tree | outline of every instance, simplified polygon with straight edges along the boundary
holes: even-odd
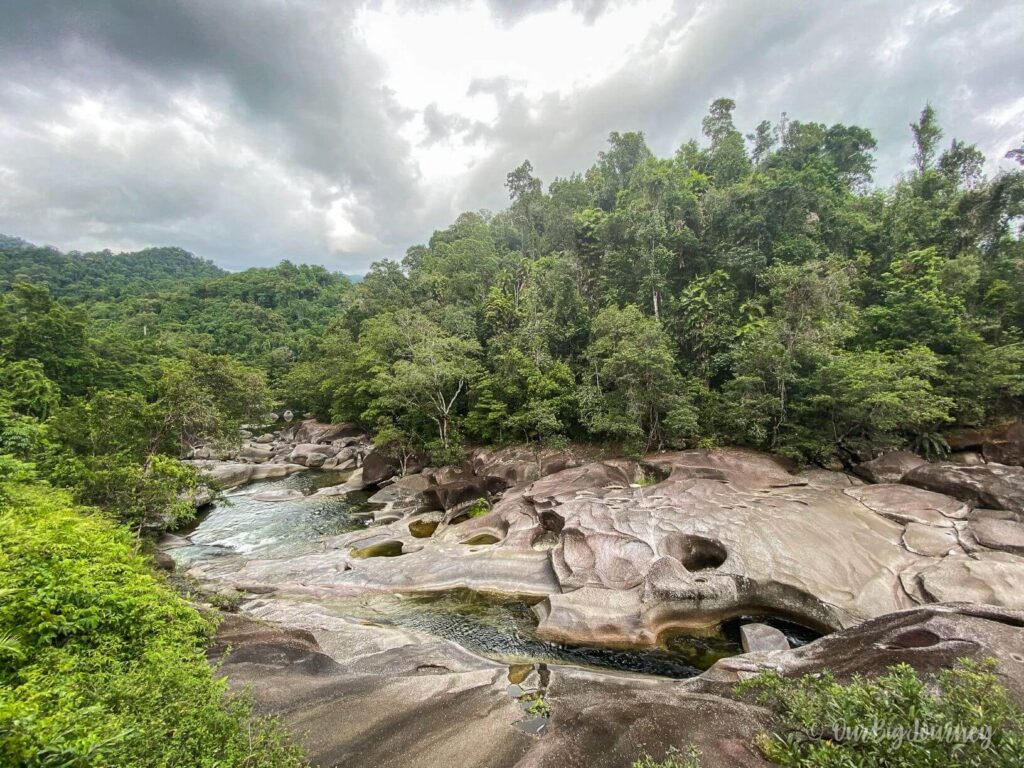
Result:
[[[403,413],[413,425],[419,417],[434,423],[437,439],[435,450],[439,455],[448,456],[455,443],[454,429],[469,387],[480,377],[479,345],[476,341],[447,333],[437,324],[413,310],[402,310],[396,313],[373,318],[365,323],[359,338],[358,375],[365,377],[364,391],[369,398],[362,417],[370,423],[377,423],[382,419],[393,419]]]
[[[641,453],[668,443],[678,445],[696,432],[696,413],[692,400],[687,395],[687,384],[676,369],[670,339],[656,319],[645,316],[634,304],[621,308],[606,308],[595,317],[592,328],[592,340],[586,355],[590,371],[579,395],[584,419],[593,432],[619,440],[633,453]]]
[[[845,351],[837,353],[814,373],[807,398],[798,406],[802,413],[798,415],[818,436],[823,445],[818,456],[827,456],[837,447],[845,451],[847,456],[868,454],[874,446],[900,447],[914,443],[914,439],[934,433],[952,420],[953,399],[935,391],[934,383],[941,381],[941,361],[932,351],[921,345],[895,351]]]
[[[936,112],[930,104],[926,104],[921,113],[917,122],[909,124],[914,138],[915,147],[914,162],[918,175],[922,176],[931,168],[938,143],[942,136],[942,131],[938,124]]]

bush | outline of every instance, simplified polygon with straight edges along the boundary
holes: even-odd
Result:
[[[0,482],[0,764],[28,768],[94,766],[244,766],[248,768],[301,765],[300,757],[273,721],[252,719],[249,701],[228,694],[224,680],[215,680],[203,653],[212,625],[153,575],[133,549],[131,535],[101,517],[75,507],[66,493],[38,483]]]
[[[874,680],[856,677],[847,684],[838,683],[829,672],[792,680],[770,670],[737,686],[738,692],[755,691],[758,702],[773,709],[779,717],[774,733],[760,735],[758,744],[766,758],[780,765],[804,768],[943,768],[954,765],[964,768],[1009,768],[1024,765],[1024,714],[997,680],[995,660],[978,663],[966,659],[932,677],[923,680],[909,664],[896,665]]]

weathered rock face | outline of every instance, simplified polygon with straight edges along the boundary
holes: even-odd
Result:
[[[980,453],[986,462],[1011,465],[1024,465],[1024,419],[983,430],[973,429],[961,429],[955,430],[946,436],[950,447],[955,451],[964,451],[970,449]]]
[[[640,462],[597,462],[566,469],[505,493],[488,514],[461,522],[451,515],[425,518],[429,495],[439,490],[426,479],[403,478],[370,500],[383,505],[374,513],[378,526],[329,539],[322,550],[283,562],[250,560],[233,573],[199,567],[194,575],[276,590],[282,594],[355,595],[366,591],[431,592],[461,588],[536,597],[540,637],[581,644],[652,645],[669,629],[707,629],[732,616],[762,613],[780,614],[820,630],[834,630],[917,604],[950,599],[959,583],[976,599],[1012,607],[1014,588],[1024,576],[1024,560],[1008,552],[995,553],[971,536],[969,555],[962,545],[970,505],[951,497],[906,485],[853,485],[846,476],[817,472],[810,478],[794,474],[772,457],[736,449],[655,454]],[[386,551],[395,557],[357,557],[354,553]],[[640,476],[652,485],[630,483]]]
[[[1024,557],[1024,523],[1011,519],[1000,519],[988,517],[973,520],[967,525],[967,530],[977,543],[986,548],[1008,552]]]
[[[858,465],[853,469],[854,473],[873,483],[899,483],[908,472],[913,469],[927,463],[925,460],[915,454],[905,451],[895,451],[883,455],[873,460]]]
[[[363,458],[362,475],[364,482],[368,485],[377,485],[394,477],[400,473],[401,466],[398,460],[378,450],[373,450]],[[408,471],[416,471],[417,467],[412,467]]]
[[[466,479],[459,479],[438,485],[429,486],[423,489],[425,501],[431,508],[447,511],[461,509],[479,499],[489,500],[493,494],[499,493],[505,489],[505,484],[502,479],[495,477],[475,477]]]
[[[289,462],[313,468],[321,467],[327,459],[334,457],[339,450],[329,444],[324,445],[316,443],[299,443],[293,448],[288,458]]]
[[[306,467],[295,464],[249,464],[233,462],[225,462],[201,460],[189,460],[182,463],[196,467],[220,489],[230,489],[246,483],[264,479],[284,477],[298,471],[304,471]]]
[[[340,438],[360,436],[361,432],[357,425],[349,422],[333,424],[319,422],[313,419],[301,421],[296,427],[293,439],[294,443],[328,443]]]
[[[904,483],[958,498],[975,506],[1006,510],[1024,514],[1024,467],[988,463],[982,466],[967,466],[948,463],[927,463],[912,470],[903,477]]]
[[[1000,681],[1017,701],[1024,701],[1024,611],[961,602],[923,606],[878,617],[850,629],[827,636],[800,648],[785,652],[757,652],[721,660],[710,670],[688,684],[696,689],[710,692],[727,690],[721,683],[730,685],[769,666],[788,676],[798,676],[830,670],[839,680],[847,680],[856,675],[874,676],[899,663],[907,663],[923,673],[933,673],[948,667],[961,657],[980,661],[988,657],[998,660]]]
[[[262,621],[228,615],[220,627],[213,654],[233,688],[251,687],[258,712],[276,714],[304,746],[313,765],[427,768],[455,763],[468,768],[623,768],[647,753],[660,760],[670,747],[697,746],[705,768],[768,767],[754,746],[755,736],[771,726],[767,711],[734,696],[735,683],[769,667],[790,678],[830,670],[844,681],[856,674],[874,675],[897,663],[906,663],[931,674],[961,658],[997,658],[999,678],[1017,702],[1024,702],[1024,612],[967,605],[930,605],[883,616],[794,650],[762,650],[723,660],[700,677],[683,681],[558,666],[548,668],[537,682],[552,710],[544,735],[538,738],[523,732],[524,712],[514,697],[511,668],[479,658],[448,642],[391,627],[375,626],[330,616],[311,603],[259,599],[246,604],[245,610]],[[292,626],[287,631],[263,620]]]
[[[581,452],[568,451],[536,450],[527,446],[513,446],[496,450],[479,450],[474,453],[471,462],[473,470],[477,476],[501,478],[508,486],[522,485],[568,468],[578,466],[586,462]]]

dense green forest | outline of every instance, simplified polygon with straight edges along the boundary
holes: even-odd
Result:
[[[721,99],[703,121],[705,142],[687,142],[670,158],[653,157],[640,133],[611,134],[608,148],[586,173],[552,181],[546,192],[527,161],[507,175],[511,206],[501,213],[465,213],[401,261],[376,263],[319,340],[278,383],[279,397],[324,416],[365,421],[393,439],[437,455],[456,454],[460,442],[606,440],[636,453],[664,446],[739,444],[784,453],[806,461],[854,460],[873,449],[904,444],[925,452],[943,451],[942,430],[953,423],[980,425],[1018,414],[1024,392],[1024,249],[1020,237],[1024,176],[1019,170],[985,180],[981,152],[960,140],[944,143],[935,112],[927,107],[912,126],[913,163],[901,181],[886,191],[870,186],[875,141],[865,128],[794,121],[762,122],[745,138],[732,122],[733,101]]]
[[[229,274],[176,248],[156,248],[132,254],[65,254],[6,236],[0,242],[0,595],[19,595],[0,607],[0,755],[18,765],[81,765],[100,755],[113,764],[171,765],[147,745],[154,739],[197,753],[196,765],[254,765],[293,758],[270,725],[243,746],[246,706],[226,699],[197,652],[209,627],[144,569],[145,535],[189,518],[196,475],[177,459],[196,440],[237,441],[240,425],[261,421],[274,406],[364,424],[382,444],[440,462],[457,461],[467,444],[601,442],[633,454],[665,447],[742,445],[781,453],[809,463],[854,462],[882,448],[905,445],[928,455],[945,451],[944,430],[954,425],[984,425],[1020,415],[1024,392],[1024,170],[984,178],[982,153],[962,140],[946,141],[931,107],[911,126],[912,162],[901,180],[886,190],[872,186],[874,139],[866,128],[781,119],[744,134],[733,124],[733,102],[721,98],[703,120],[704,140],[687,142],[670,158],[655,158],[639,133],[614,133],[591,169],[544,186],[527,161],[507,175],[511,207],[498,213],[469,212],[396,261],[377,262],[359,284],[319,267],[293,264]],[[194,744],[145,720],[171,705],[190,711],[224,739]],[[154,678],[166,681],[163,700],[149,699],[133,730],[125,709]],[[76,563],[73,578],[58,577],[61,562]],[[42,743],[59,745],[60,755],[37,755]],[[89,683],[100,673],[113,682],[103,691]]]

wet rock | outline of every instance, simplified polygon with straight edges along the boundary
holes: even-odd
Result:
[[[352,492],[364,489],[366,486],[362,479],[362,469],[357,469],[349,476],[345,482],[338,485],[319,488],[313,495],[318,496],[337,496],[346,495]]]
[[[785,635],[778,629],[762,623],[748,623],[740,627],[741,642],[744,652],[761,651],[789,650],[789,643]]]
[[[271,433],[264,433],[257,437],[255,440],[256,443],[265,445],[273,443],[274,439],[274,435]]]
[[[302,492],[294,489],[281,489],[264,491],[253,494],[251,498],[258,501],[269,502],[281,502],[297,500],[303,498]]]
[[[966,466],[947,463],[928,463],[908,472],[902,482],[958,498],[975,506],[1024,512],[1024,467],[989,463],[983,466]]]
[[[867,462],[860,464],[853,468],[854,473],[872,483],[883,483],[888,484],[899,483],[910,470],[927,463],[926,460],[910,452],[904,451],[894,451]]]

